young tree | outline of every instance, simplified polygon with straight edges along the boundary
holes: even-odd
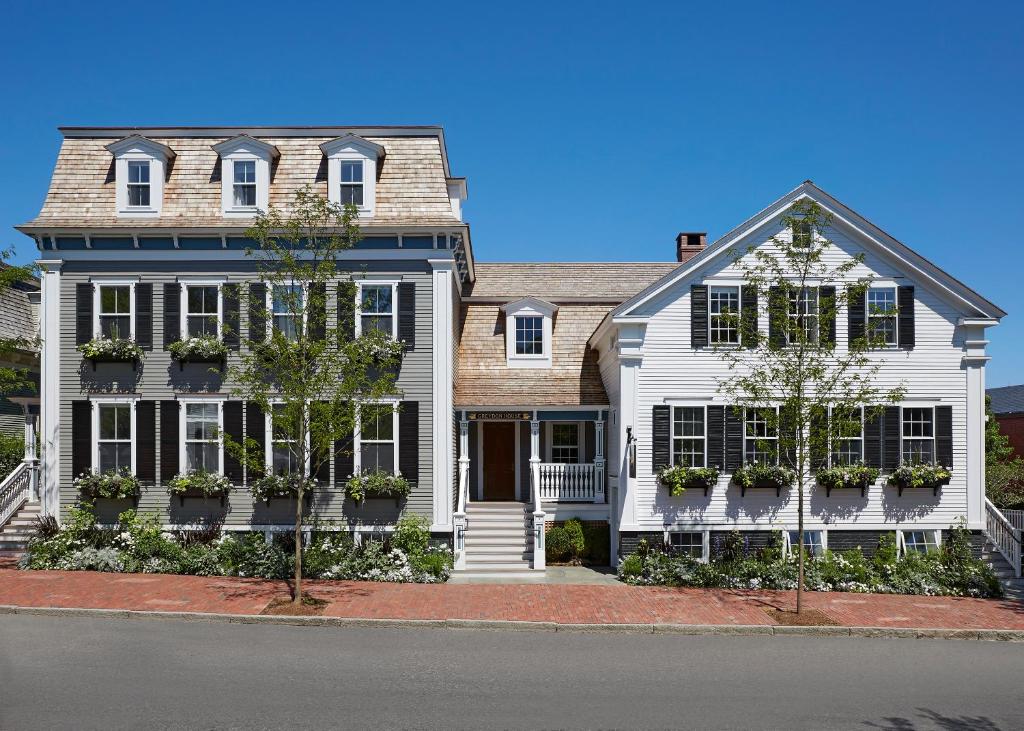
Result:
[[[986,492],[987,497],[999,509],[1024,509],[1024,460],[1016,456],[1007,436],[1001,433],[999,424],[991,407],[991,397],[986,395],[986,420],[984,425]]]
[[[780,220],[782,231],[763,245],[740,253],[733,262],[743,277],[744,294],[767,293],[768,334],[758,331],[758,317],[753,308],[726,313],[741,334],[741,347],[719,347],[731,373],[719,386],[735,405],[750,444],[758,445],[752,456],[763,456],[787,470],[796,490],[798,519],[798,567],[797,612],[802,611],[804,576],[804,531],[805,491],[829,455],[841,461],[834,448],[841,439],[862,435],[862,424],[879,417],[883,404],[897,402],[902,396],[903,386],[887,389],[875,385],[882,359],[870,355],[870,349],[885,340],[885,327],[896,327],[895,302],[871,325],[848,345],[837,347],[835,333],[836,313],[851,306],[862,307],[870,279],[855,276],[864,256],[845,257],[826,237],[833,217],[814,201],[799,201]],[[747,416],[756,416],[752,425]]]
[[[339,272],[338,255],[354,246],[360,238],[355,206],[339,207],[306,188],[297,192],[291,207],[285,212],[273,209],[258,214],[256,222],[246,233],[258,245],[246,252],[255,258],[260,282],[239,295],[248,301],[250,331],[238,365],[228,369],[233,393],[271,416],[271,453],[265,455],[263,443],[222,435],[228,452],[246,466],[253,497],[282,496],[295,498],[295,548],[294,603],[302,602],[303,503],[338,452],[351,450],[360,410],[395,394],[397,373],[404,347],[367,318],[358,338],[353,331],[357,311],[356,286],[345,272]],[[338,317],[327,314],[333,298]]]

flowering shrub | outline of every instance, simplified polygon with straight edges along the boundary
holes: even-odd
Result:
[[[951,471],[947,468],[936,463],[923,463],[919,464],[903,464],[896,468],[889,477],[888,483],[905,488],[935,487],[943,484],[947,484],[951,477]]]
[[[666,466],[660,469],[657,475],[659,482],[668,488],[670,496],[679,496],[686,492],[687,487],[710,488],[717,482],[719,474],[718,469],[711,467],[691,467],[679,465],[675,466]]]
[[[411,484],[399,473],[391,474],[382,470],[375,470],[352,475],[347,480],[345,490],[347,495],[357,502],[361,502],[368,497],[392,497],[397,499],[408,496],[411,491]]]
[[[91,472],[83,473],[73,481],[74,487],[84,495],[93,498],[123,499],[136,497],[140,491],[140,485],[138,480],[126,466],[117,471],[112,470],[101,473]]]
[[[230,479],[223,475],[200,470],[180,473],[169,481],[167,489],[168,493],[175,496],[200,495],[206,497],[227,495],[233,488]]]
[[[831,467],[818,470],[815,476],[819,485],[832,489],[841,488],[861,488],[874,483],[878,478],[880,473],[878,469],[861,464],[854,464]]]
[[[227,357],[228,348],[220,339],[214,336],[199,336],[186,338],[172,343],[168,349],[172,358],[179,361],[196,361],[205,362],[222,360]]]
[[[268,501],[274,498],[293,498],[297,496],[301,484],[304,495],[309,493],[316,487],[317,482],[310,478],[301,478],[289,475],[265,475],[253,481],[249,486],[253,499],[259,501]]]
[[[774,487],[786,488],[792,486],[796,478],[795,472],[787,467],[763,463],[747,463],[734,471],[733,479],[736,484],[748,488],[769,484]]]
[[[132,339],[112,338],[97,338],[78,346],[78,349],[86,359],[105,361],[124,362],[141,361],[144,357],[143,350]]]

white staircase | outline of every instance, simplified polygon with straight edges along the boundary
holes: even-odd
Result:
[[[33,532],[34,524],[40,513],[40,504],[25,502],[0,529],[0,560],[12,560],[21,557],[27,548],[27,543]]]
[[[462,576],[506,578],[535,577],[543,572],[532,570],[533,553],[532,542],[532,513],[523,502],[473,502],[466,505],[467,526],[465,532],[465,549],[466,559],[465,570],[459,572]]]
[[[1005,597],[1024,601],[1024,578],[1017,578],[1014,569],[991,540],[986,540],[982,552],[981,559],[993,569],[1002,586]]]

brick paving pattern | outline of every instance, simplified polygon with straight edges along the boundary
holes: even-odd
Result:
[[[329,602],[325,615],[349,618],[517,620],[591,624],[609,623],[638,624],[664,623],[736,625],[773,624],[764,608],[793,609],[795,592],[681,589],[619,585],[568,585],[488,584],[429,585],[318,581],[307,581],[304,586],[313,594]],[[240,578],[118,574],[0,569],[0,604],[33,607],[91,608],[214,613],[259,614],[273,598],[290,596],[287,582]],[[905,628],[980,629],[1024,629],[1024,601],[959,598],[807,592],[805,605],[823,611],[842,625]]]

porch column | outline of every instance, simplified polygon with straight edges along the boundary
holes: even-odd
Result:
[[[601,412],[598,419],[595,423],[595,480],[594,503],[604,503],[605,499],[605,467],[604,444],[604,431],[605,427],[604,412]]]
[[[530,469],[534,508],[533,517],[534,548],[533,557],[533,569],[538,570],[545,570],[545,514],[542,508],[540,489],[540,422],[536,417],[536,412],[534,412],[534,418],[530,421],[531,443]]]
[[[454,537],[455,570],[465,570],[466,559],[465,552],[465,533],[468,522],[466,512],[466,504],[468,497],[468,487],[470,463],[469,450],[469,422],[463,418],[459,423],[458,489],[457,510],[453,515]]]

